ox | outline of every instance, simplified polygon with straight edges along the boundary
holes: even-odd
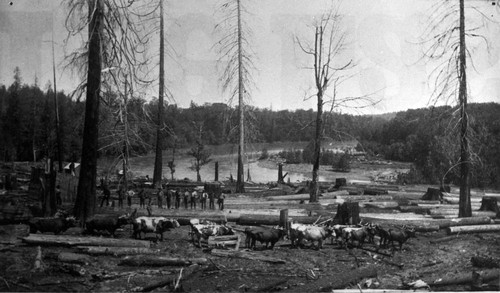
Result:
[[[157,239],[160,235],[160,241],[163,241],[163,233],[173,228],[176,228],[180,226],[177,220],[173,219],[168,219],[164,217],[143,216],[134,219],[133,224],[133,234],[136,239],[142,239],[141,233],[155,233]]]

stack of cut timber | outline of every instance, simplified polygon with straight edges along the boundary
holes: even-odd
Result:
[[[207,241],[209,247],[224,248],[228,248],[232,250],[239,250],[240,242],[241,238],[240,235],[227,235],[225,236],[210,236]]]

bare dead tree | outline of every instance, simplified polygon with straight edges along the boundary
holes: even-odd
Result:
[[[318,20],[313,24],[314,34],[314,42],[308,42],[298,37],[295,38],[296,42],[304,53],[310,56],[313,60],[313,68],[308,68],[313,70],[316,91],[314,95],[317,100],[317,112],[315,124],[314,147],[314,154],[312,176],[312,180],[310,188],[310,202],[318,202],[319,188],[318,183],[320,160],[321,143],[324,133],[324,125],[323,108],[325,104],[325,97],[331,85],[340,79],[341,73],[353,67],[353,60],[346,61],[341,58],[341,54],[345,47],[346,43],[346,34],[341,25],[341,16],[337,7],[332,7],[327,13],[320,16]],[[331,101],[333,107],[335,100]],[[312,98],[310,96],[305,99]]]
[[[222,16],[220,23],[216,25],[215,30],[223,34],[216,46],[219,57],[218,63],[223,65],[223,72],[221,78],[223,91],[227,91],[230,96],[230,104],[237,96],[238,102],[238,160],[236,190],[239,193],[244,192],[244,171],[243,158],[245,150],[245,103],[248,103],[249,97],[250,86],[252,82],[251,74],[251,70],[255,68],[252,61],[252,54],[250,46],[250,40],[251,32],[249,27],[244,20],[243,16],[248,13],[240,0],[230,0],[221,5],[220,9]]]
[[[153,176],[153,183],[155,187],[161,186],[162,172],[162,153],[163,149],[162,144],[163,137],[162,133],[163,123],[163,115],[164,109],[163,105],[164,101],[164,39],[164,21],[163,0],[159,0],[160,12],[160,42],[159,49],[160,53],[159,70],[159,90],[158,113],[157,129],[156,138],[156,143],[155,160]]]
[[[426,38],[421,42],[425,45],[424,56],[432,60],[438,60],[440,63],[432,73],[434,90],[431,100],[435,103],[442,101],[448,104],[456,100],[458,116],[456,120],[458,124],[452,129],[459,129],[458,135],[460,142],[460,152],[458,163],[454,165],[460,167],[460,180],[459,217],[470,217],[472,214],[470,196],[471,174],[473,153],[470,146],[471,132],[468,113],[467,66],[468,58],[473,67],[471,52],[467,45],[467,39],[478,38],[484,42],[489,51],[488,41],[481,32],[489,18],[473,3],[466,7],[464,0],[454,1],[440,1],[431,8],[433,12],[424,31]],[[465,10],[479,14],[480,23],[469,22],[466,29]]]
[[[79,98],[85,91],[86,95],[86,104],[81,166],[75,210],[75,215],[83,222],[94,214],[96,198],[96,173],[99,136],[98,132],[99,114],[99,108],[102,95],[107,92],[118,92],[120,96],[125,97],[123,86],[130,80],[130,84],[148,83],[143,74],[144,69],[148,64],[148,60],[144,55],[148,38],[143,22],[139,21],[137,15],[131,12],[134,8],[134,1],[118,0],[69,0],[65,2],[69,10],[65,25],[68,31],[68,39],[77,36],[81,36],[88,25],[88,40],[83,41],[82,47],[70,53],[67,57],[69,66],[76,69],[81,75],[82,81],[74,92]],[[134,91],[131,85],[126,91]]]

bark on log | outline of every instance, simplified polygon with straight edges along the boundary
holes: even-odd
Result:
[[[155,256],[145,255],[139,255],[135,256],[126,256],[117,264],[123,266],[189,266],[193,264],[203,264],[207,262],[207,258],[175,258]]]
[[[241,251],[223,250],[217,249],[213,249],[211,252],[212,255],[223,257],[238,258],[254,260],[257,260],[267,262],[275,264],[284,264],[287,262],[286,261],[278,258],[263,256],[265,255],[249,252]]]
[[[161,250],[159,249],[155,249],[140,247],[110,247],[88,246],[76,246],[83,252],[92,255],[102,255],[119,256],[141,254],[160,254]]]
[[[27,237],[22,238],[23,242],[32,245],[39,245],[62,246],[102,246],[125,247],[142,247],[149,248],[151,242],[147,241],[128,239],[120,239],[100,237],[81,237],[65,235],[58,235],[36,234],[31,234]]]
[[[237,224],[242,225],[246,225],[250,226],[257,225],[280,225],[280,215],[274,215],[252,214],[241,214],[238,220],[237,219]],[[296,223],[308,224],[312,224],[316,221],[318,217],[298,216],[289,216],[290,220]]]
[[[498,224],[491,224],[489,225],[483,225],[465,226],[461,226],[451,227],[447,228],[447,234],[456,234],[461,233],[459,234],[469,233],[473,233],[492,232],[496,232],[500,231],[500,225]]]
[[[475,256],[471,258],[471,262],[474,267],[485,268],[500,268],[500,259],[491,257]]]
[[[492,220],[488,217],[470,217],[468,218],[457,218],[446,220],[438,221],[439,225],[441,229],[458,226],[462,226],[477,225],[490,224]]]
[[[402,212],[412,212],[418,214],[429,214],[427,213],[431,210],[430,209],[429,207],[411,206],[400,206],[399,209]]]
[[[313,282],[299,288],[294,288],[294,290],[299,290],[302,292],[330,292],[335,289],[343,289],[348,286],[356,283],[363,279],[368,278],[373,278],[377,277],[377,266],[371,265],[366,267],[358,268],[354,270],[342,272],[334,275],[319,279]]]
[[[74,253],[66,252],[61,252],[58,256],[58,261],[61,262],[86,265],[90,263],[90,259],[88,255]]]
[[[435,287],[453,285],[467,284],[472,282],[473,278],[472,273],[463,273],[453,276],[439,279],[433,282],[427,282],[431,287]],[[500,277],[500,270],[487,270],[489,271],[484,271],[480,273],[483,281],[487,282],[496,279]]]

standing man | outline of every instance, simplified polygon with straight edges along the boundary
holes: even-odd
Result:
[[[205,190],[202,190],[201,201],[201,206],[202,210],[206,210],[206,204],[208,196],[208,195]]]
[[[130,187],[128,192],[127,193],[127,203],[129,208],[130,208],[132,203],[132,199],[135,194],[135,193],[132,187]]]
[[[140,208],[145,208],[145,199],[144,188],[140,187],[142,188],[140,189],[138,195],[140,202]]]
[[[195,188],[191,194],[191,209],[193,209],[193,205],[195,210],[196,208],[196,203],[198,199],[198,194],[196,190]]]
[[[188,204],[191,194],[187,188],[186,191],[184,193],[184,205],[185,209],[188,209]]]
[[[171,203],[173,195],[173,190],[167,190],[166,195],[166,199],[167,209],[171,209]]]
[[[109,206],[110,192],[110,191],[107,185],[103,185],[103,197],[101,201],[101,205],[99,206],[103,207],[104,202],[106,201],[106,206]]]
[[[180,204],[181,194],[178,188],[177,190],[176,188],[175,193],[175,209],[179,209],[180,208]]]
[[[157,200],[158,208],[161,209],[163,208],[163,194],[164,196],[163,190],[161,186],[159,186],[158,189],[157,196]]]
[[[208,194],[209,198],[209,209],[215,209],[215,196],[214,192],[211,192]]]
[[[219,209],[222,210],[224,209],[224,204],[225,194],[221,192],[219,195],[218,200]]]
[[[124,192],[122,186],[120,186],[117,192],[118,194],[118,207],[122,208],[123,206],[123,202]]]

